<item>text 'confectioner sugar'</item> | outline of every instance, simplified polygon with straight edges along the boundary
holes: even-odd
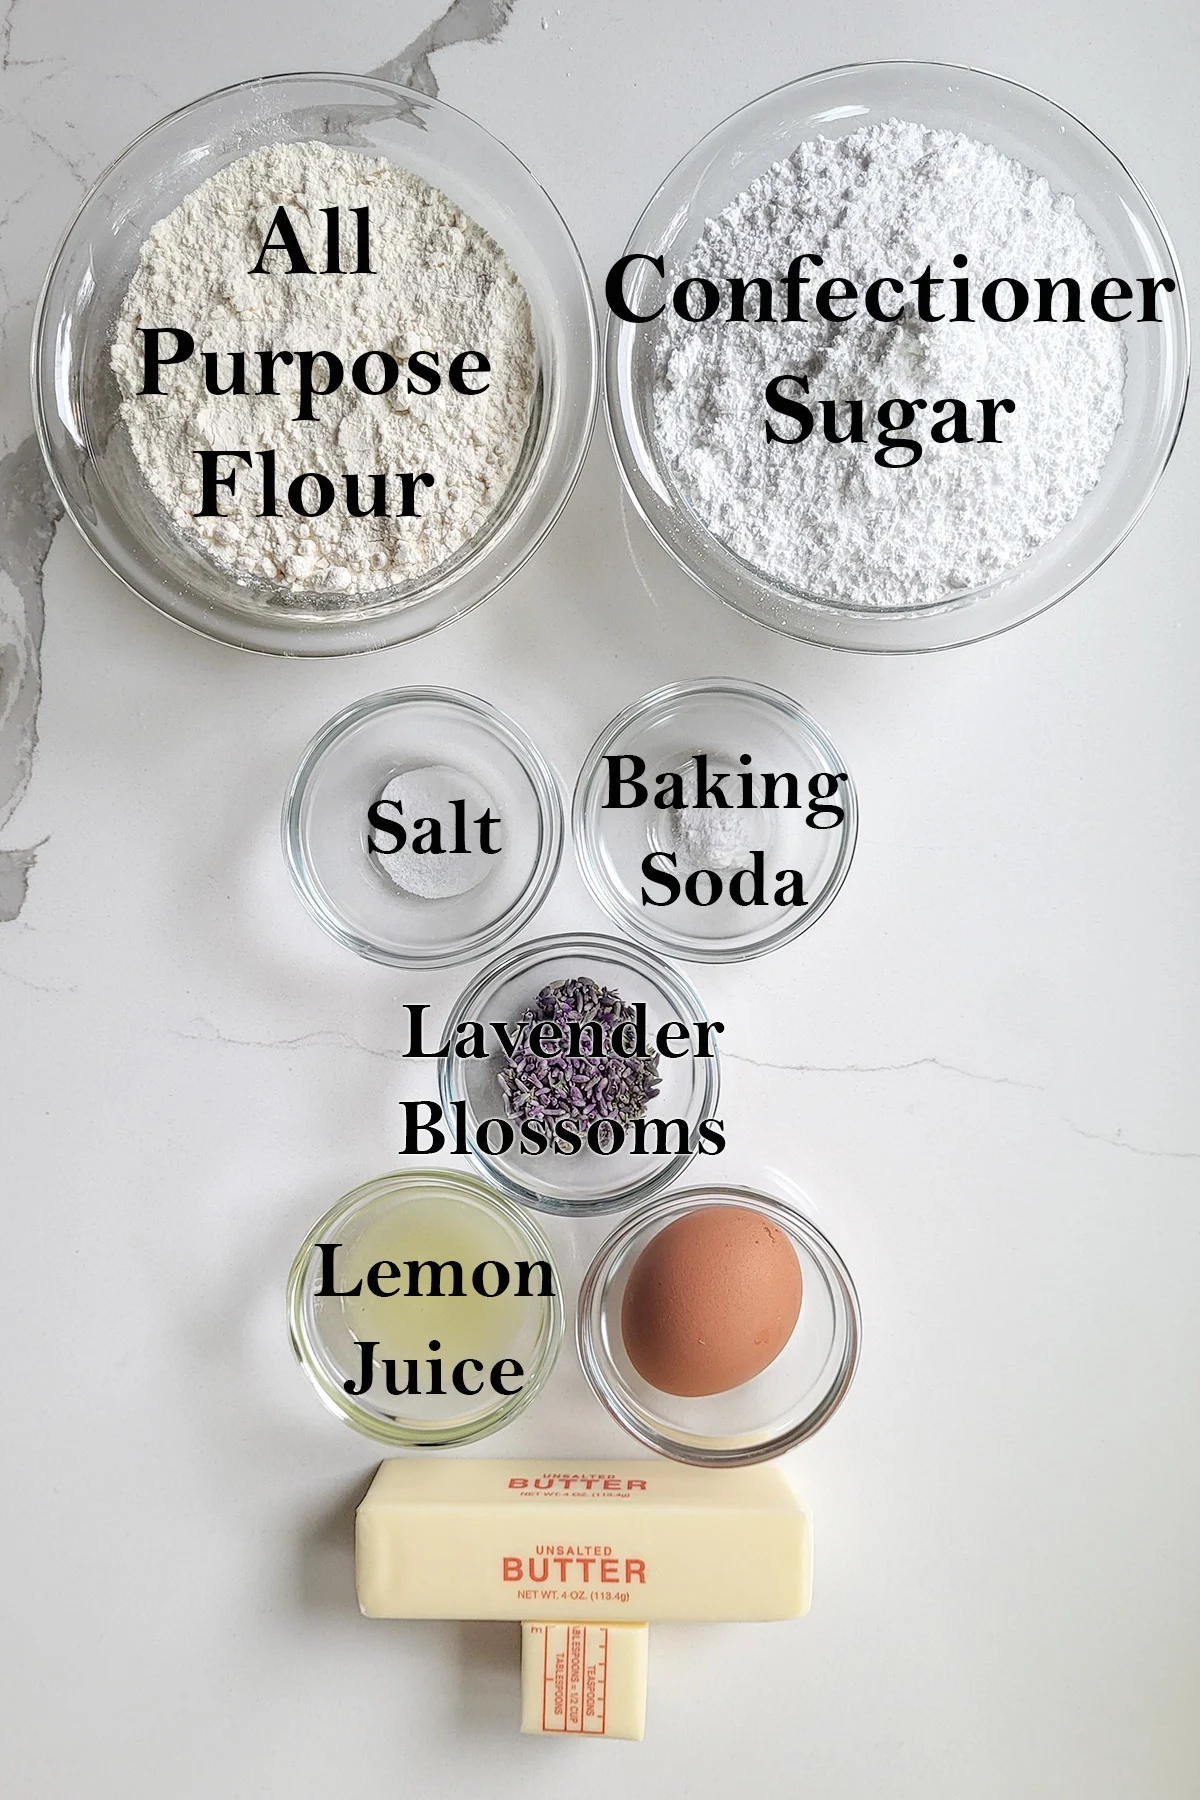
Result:
[[[145,480],[181,530],[237,576],[336,597],[411,583],[460,552],[499,505],[514,475],[529,426],[535,381],[535,352],[528,296],[504,252],[488,233],[441,191],[390,161],[314,141],[261,147],[208,179],[156,225],[145,242],[118,321],[112,352],[124,422]]]
[[[877,608],[914,606],[1000,579],[1069,523],[1100,476],[1122,418],[1124,350],[1120,325],[1086,299],[1106,274],[1101,247],[1067,196],[995,146],[893,118],[835,139],[814,138],[760,176],[709,223],[685,263],[698,309],[737,269],[745,291],[742,319],[728,310],[703,324],[665,305],[657,329],[652,420],[666,466],[683,500],[728,548],[780,584],[835,604]],[[775,311],[761,316],[762,276],[769,278]],[[1000,276],[991,310],[979,304],[980,289]],[[820,310],[811,301],[829,276],[837,277]],[[1082,309],[1070,305],[1072,281],[1084,296]],[[793,275],[786,317],[784,273]],[[861,303],[874,283],[872,311]]]

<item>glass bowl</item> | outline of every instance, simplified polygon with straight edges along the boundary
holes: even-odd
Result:
[[[635,1212],[602,1245],[585,1275],[578,1301],[576,1330],[579,1355],[587,1380],[607,1410],[643,1445],[677,1460],[712,1467],[736,1467],[772,1459],[813,1435],[837,1411],[853,1380],[860,1352],[861,1320],[855,1287],[839,1255],[820,1231],[794,1207],[764,1194],[736,1186],[712,1185],[673,1193]],[[718,1395],[680,1398],[654,1389],[634,1370],[621,1337],[621,1311],[627,1280],[639,1256],[661,1229],[700,1208],[733,1207],[755,1210],[789,1237],[801,1267],[804,1295],[793,1335],[772,1363],[751,1381]]]
[[[469,1443],[511,1422],[540,1391],[555,1364],[564,1328],[561,1292],[550,1249],[532,1219],[470,1175],[403,1170],[371,1181],[346,1194],[312,1229],[293,1262],[286,1293],[292,1349],[327,1407],[357,1430],[387,1444],[425,1447]],[[361,1386],[364,1340],[377,1344],[376,1364],[390,1355],[398,1370],[397,1384],[412,1385],[413,1373],[403,1372],[406,1359],[415,1358],[417,1394],[388,1395],[385,1368],[376,1368],[369,1390],[351,1397],[345,1385]],[[444,1298],[430,1297],[434,1276],[425,1259],[460,1264],[463,1294],[455,1297],[453,1269],[437,1274]],[[378,1270],[375,1283],[384,1293],[371,1298],[367,1275],[381,1259],[393,1264],[394,1273]],[[410,1295],[406,1251],[418,1262],[419,1298]],[[502,1363],[518,1362],[524,1385],[507,1393],[518,1372],[505,1366],[493,1386],[492,1375]],[[545,1264],[550,1276],[535,1268],[522,1278],[518,1263]],[[320,1245],[334,1246],[327,1272]],[[505,1291],[500,1290],[499,1265],[509,1270]],[[343,1292],[361,1283],[366,1298]]]
[[[1121,325],[1127,354],[1124,417],[1099,481],[1068,525],[1000,579],[923,605],[882,609],[836,604],[776,581],[733,552],[706,528],[674,485],[654,435],[652,411],[652,328],[609,319],[605,352],[605,393],[609,433],[628,493],[653,533],[679,564],[712,594],[747,616],[784,634],[837,648],[882,652],[932,650],[995,635],[1047,608],[1085,580],[1117,547],[1145,509],[1169,458],[1179,428],[1188,382],[1189,332],[1181,278],[1171,243],[1150,201],[1117,157],[1073,116],[1037,93],[993,75],[941,63],[877,62],[826,70],[772,91],[730,116],[679,163],[648,204],[632,234],[628,252],[663,256],[669,277],[686,262],[707,221],[804,139],[845,136],[865,125],[897,117],[987,140],[1071,197],[1117,272],[1175,279],[1178,304],[1165,305],[1161,327]],[[628,276],[625,289],[636,309],[656,276],[643,261]]]
[[[538,910],[556,874],[563,849],[563,806],[554,773],[521,727],[487,702],[468,694],[431,686],[384,691],[347,707],[327,723],[308,746],[287,792],[282,819],[283,851],[298,892],[317,921],[339,941],[363,957],[400,967],[427,968],[449,965],[486,954],[515,934]],[[484,871],[475,884],[456,894],[415,893],[390,875],[384,865],[423,833],[410,818],[406,843],[399,847],[390,822],[405,823],[392,807],[374,824],[368,813],[394,778],[431,765],[443,775],[448,792],[461,779],[464,797],[461,815],[442,816],[442,858],[478,863]],[[480,796],[500,822],[485,835],[499,849],[487,854],[473,819]],[[461,821],[466,852],[448,847]]]
[[[688,982],[653,953],[604,935],[563,935],[534,940],[507,951],[474,978],[453,1009],[441,1041],[453,1043],[465,1021],[486,1023],[489,1054],[479,1058],[448,1056],[439,1063],[440,1100],[446,1119],[453,1121],[452,1107],[462,1102],[466,1145],[478,1168],[507,1196],[528,1206],[559,1214],[596,1214],[650,1198],[677,1177],[700,1151],[702,1123],[713,1118],[719,1097],[719,1060],[714,1036],[704,1056],[697,1028],[708,1023],[702,1004]],[[516,1125],[513,1145],[502,1148],[498,1125],[481,1131],[488,1121],[509,1121],[499,1073],[509,1059],[494,1042],[491,1021],[512,1026],[548,984],[581,975],[615,991],[631,1006],[644,1005],[648,1042],[667,1022],[676,1021],[690,1030],[686,1055],[678,1032],[670,1035],[675,1056],[660,1056],[661,1090],[648,1109],[647,1120],[684,1121],[684,1128],[661,1133],[647,1129],[645,1149],[638,1153],[631,1135],[616,1149],[600,1151],[585,1146],[576,1153],[523,1150]]]
[[[573,822],[577,859],[591,893],[622,929],[678,958],[709,962],[745,960],[774,950],[811,926],[832,903],[848,872],[856,841],[858,800],[844,761],[817,724],[787,695],[741,680],[712,679],[660,688],[629,707],[606,728],[585,759],[574,793]],[[684,777],[684,798],[698,791],[698,754],[706,755],[704,790],[714,775],[727,775],[721,791],[735,803],[728,811],[702,814],[710,830],[721,832],[704,855],[680,830],[679,821],[699,819],[698,811],[659,810],[653,804],[656,775],[674,772]],[[605,805],[610,786],[610,757],[640,757],[648,803],[635,807]],[[796,805],[764,809],[766,773],[781,777],[772,795],[793,799],[786,775],[793,776]],[[666,904],[670,891],[643,871],[645,858],[653,857],[652,869],[675,880],[681,890]],[[747,774],[755,809],[734,810]],[[761,905],[754,884],[754,851],[762,855]],[[733,843],[724,835],[733,819],[745,835]],[[786,869],[799,872],[800,886],[780,877]],[[774,897],[781,891],[798,903],[778,906]],[[623,761],[615,767],[623,775],[636,766]],[[740,756],[752,759],[743,771]]]
[[[596,325],[588,283],[574,242],[552,202],[518,158],[473,121],[437,100],[372,77],[300,72],[255,80],[210,94],[155,124],[132,144],[92,188],[59,248],[41,296],[34,329],[32,370],[34,409],[42,450],[66,511],[108,568],[160,611],[213,638],[248,649],[292,655],[322,655],[371,650],[439,629],[485,599],[531,555],[564,506],[579,474],[593,421],[597,381]],[[441,189],[478,221],[505,250],[529,296],[536,344],[535,394],[525,445],[506,495],[473,539],[423,578],[339,600],[283,593],[265,578],[238,580],[178,531],[140,474],[123,424],[108,352],[115,322],[148,231],[210,175],[265,144],[312,139],[390,159]]]

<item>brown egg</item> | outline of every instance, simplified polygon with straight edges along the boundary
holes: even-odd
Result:
[[[802,1297],[802,1275],[796,1252],[787,1234],[753,1209],[731,1206],[701,1207],[664,1227],[641,1252],[630,1273],[622,1303],[621,1328],[625,1349],[636,1371],[655,1389],[678,1396],[714,1395],[742,1385],[767,1368],[788,1342],[797,1323]]]

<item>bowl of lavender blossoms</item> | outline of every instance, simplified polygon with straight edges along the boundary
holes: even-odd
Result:
[[[603,1212],[646,1200],[675,1180],[695,1157],[720,1152],[725,1140],[717,1110],[719,1090],[718,1024],[709,1021],[694,989],[676,970],[651,952],[604,935],[563,935],[535,940],[504,953],[485,968],[458,1000],[441,1039],[446,1051],[439,1064],[442,1126],[452,1147],[464,1149],[488,1179],[510,1198],[543,1210],[562,1213]]]

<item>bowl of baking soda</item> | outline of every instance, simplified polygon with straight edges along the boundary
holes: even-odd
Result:
[[[792,941],[819,920],[836,899],[850,868],[857,835],[857,796],[845,759],[818,724],[789,696],[761,685],[723,677],[666,686],[641,698],[610,722],[587,754],[576,784],[572,812],[574,845],[581,872],[594,897],[623,932],[673,957],[700,962],[742,961],[769,953]]]
[[[1077,586],[1113,552],[1146,507],[1176,440],[1188,383],[1189,325],[1175,253],[1151,203],[1117,157],[1063,108],[1011,81],[955,66],[900,62],[858,65],[815,74],[757,99],[707,136],[674,170],[648,205],[607,282],[606,401],[610,434],[630,498],[669,553],[715,596],[772,629],[835,647],[876,651],[928,650],[988,637],[1040,612]]]
[[[195,630],[245,648],[294,655],[333,654],[387,646],[437,629],[488,597],[532,553],[563,507],[581,468],[593,418],[597,377],[595,317],[579,253],[552,202],[518,159],[474,122],[434,99],[370,77],[300,73],[256,80],[206,96],[151,127],[101,176],[65,235],[42,292],[33,339],[33,404],[43,453],[67,511],[101,559],[146,601]]]

